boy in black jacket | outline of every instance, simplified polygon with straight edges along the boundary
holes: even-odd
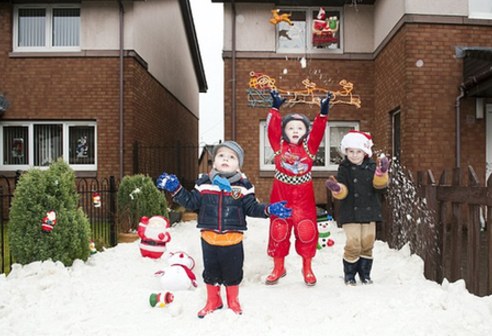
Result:
[[[376,222],[382,220],[381,207],[378,194],[387,187],[389,180],[388,174],[389,162],[385,156],[380,157],[377,163],[371,158],[373,145],[372,138],[369,134],[358,131],[351,131],[341,140],[341,151],[346,156],[339,166],[336,178],[332,176],[326,181],[326,187],[331,191],[334,198],[341,200],[337,223],[342,225],[346,236],[343,260],[344,270],[344,280],[347,285],[356,285],[355,276],[358,272],[362,284],[372,284],[370,276],[373,260],[373,249],[376,236]]]
[[[201,231],[201,238],[203,261],[204,266],[203,277],[207,290],[207,302],[204,308],[198,312],[198,317],[202,318],[223,306],[220,294],[220,284],[225,285],[228,307],[237,314],[241,314],[242,310],[238,298],[238,289],[243,277],[243,270],[244,254],[242,241],[243,237],[243,231],[247,230],[246,216],[262,218],[267,218],[272,215],[284,218],[291,217],[291,209],[285,207],[285,201],[278,202],[268,205],[258,203],[254,193],[254,187],[240,170],[244,160],[244,152],[240,145],[233,141],[225,141],[214,148],[213,168],[209,174],[205,174],[197,180],[194,189],[190,191],[182,188],[176,176],[164,173],[157,179],[157,187],[172,193],[174,201],[190,210],[198,210],[197,226]]]

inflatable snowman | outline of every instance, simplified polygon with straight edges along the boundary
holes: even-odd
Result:
[[[137,232],[141,240],[139,245],[142,256],[156,259],[161,257],[166,250],[166,244],[172,239],[168,231],[170,224],[169,220],[162,216],[154,216],[150,218],[143,216],[145,217],[141,217]]]
[[[171,252],[168,259],[169,266],[156,272],[155,276],[159,278],[160,285],[163,290],[170,291],[175,291],[192,289],[197,287],[196,277],[192,270],[195,265],[194,259],[186,253],[181,251],[179,252]]]

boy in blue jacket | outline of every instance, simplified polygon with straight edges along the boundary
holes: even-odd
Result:
[[[201,231],[201,239],[203,262],[204,267],[203,276],[207,291],[207,302],[204,308],[198,312],[198,317],[202,318],[223,306],[220,294],[220,285],[225,285],[228,307],[237,314],[241,314],[242,310],[238,298],[238,289],[243,277],[244,252],[243,247],[243,232],[247,229],[246,216],[262,218],[267,218],[272,215],[284,218],[291,217],[291,209],[285,207],[285,201],[274,203],[269,205],[258,203],[255,196],[254,187],[240,170],[244,160],[244,152],[240,145],[233,141],[226,141],[214,147],[213,160],[213,168],[209,174],[205,174],[197,180],[193,191],[188,191],[181,186],[176,176],[164,173],[157,179],[157,187],[171,193],[174,201],[190,210],[198,210],[197,226]]]

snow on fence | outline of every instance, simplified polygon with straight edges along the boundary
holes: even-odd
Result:
[[[458,168],[443,172],[437,182],[431,170],[418,172],[416,179],[393,161],[390,172],[391,182],[386,193],[382,196],[383,214],[384,220],[377,225],[377,239],[387,242],[391,248],[400,249],[404,244],[409,244],[410,250],[424,260],[424,274],[426,278],[441,283],[445,279],[452,282],[463,278],[470,293],[480,296],[492,295],[492,174],[485,184],[481,184],[473,168],[469,166],[466,171]],[[327,209],[336,219],[339,206],[338,201],[334,199],[329,191]]]

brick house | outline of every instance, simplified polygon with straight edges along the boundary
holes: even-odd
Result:
[[[106,177],[112,175],[117,177],[140,172],[174,170],[170,162],[168,166],[148,162],[144,171],[135,168],[138,157],[134,156],[135,143],[141,146],[173,146],[177,141],[194,146],[195,161],[189,161],[192,166],[186,178],[193,181],[197,175],[196,152],[198,144],[199,94],[208,90],[191,11],[189,0],[115,1],[32,1],[0,0],[0,95],[2,104],[0,120],[0,174],[11,176],[18,170],[45,166],[58,157],[63,157],[74,169],[79,176]]]
[[[317,103],[327,90],[338,93],[339,102],[331,108],[329,123],[313,174],[317,204],[326,204],[325,179],[336,172],[341,157],[338,151],[341,136],[351,128],[369,131],[374,136],[375,151],[390,154],[412,171],[432,169],[436,175],[446,168],[473,166],[482,180],[489,174],[492,166],[492,11],[487,1],[475,0],[371,0],[297,1],[281,0],[273,1],[211,0],[224,5],[224,89],[225,139],[234,139],[243,145],[246,153],[244,170],[256,186],[257,197],[268,200],[274,169],[272,155],[265,133],[265,120],[270,104],[269,87],[273,85],[290,100],[282,106],[281,113],[303,112],[312,120],[319,110]]]

